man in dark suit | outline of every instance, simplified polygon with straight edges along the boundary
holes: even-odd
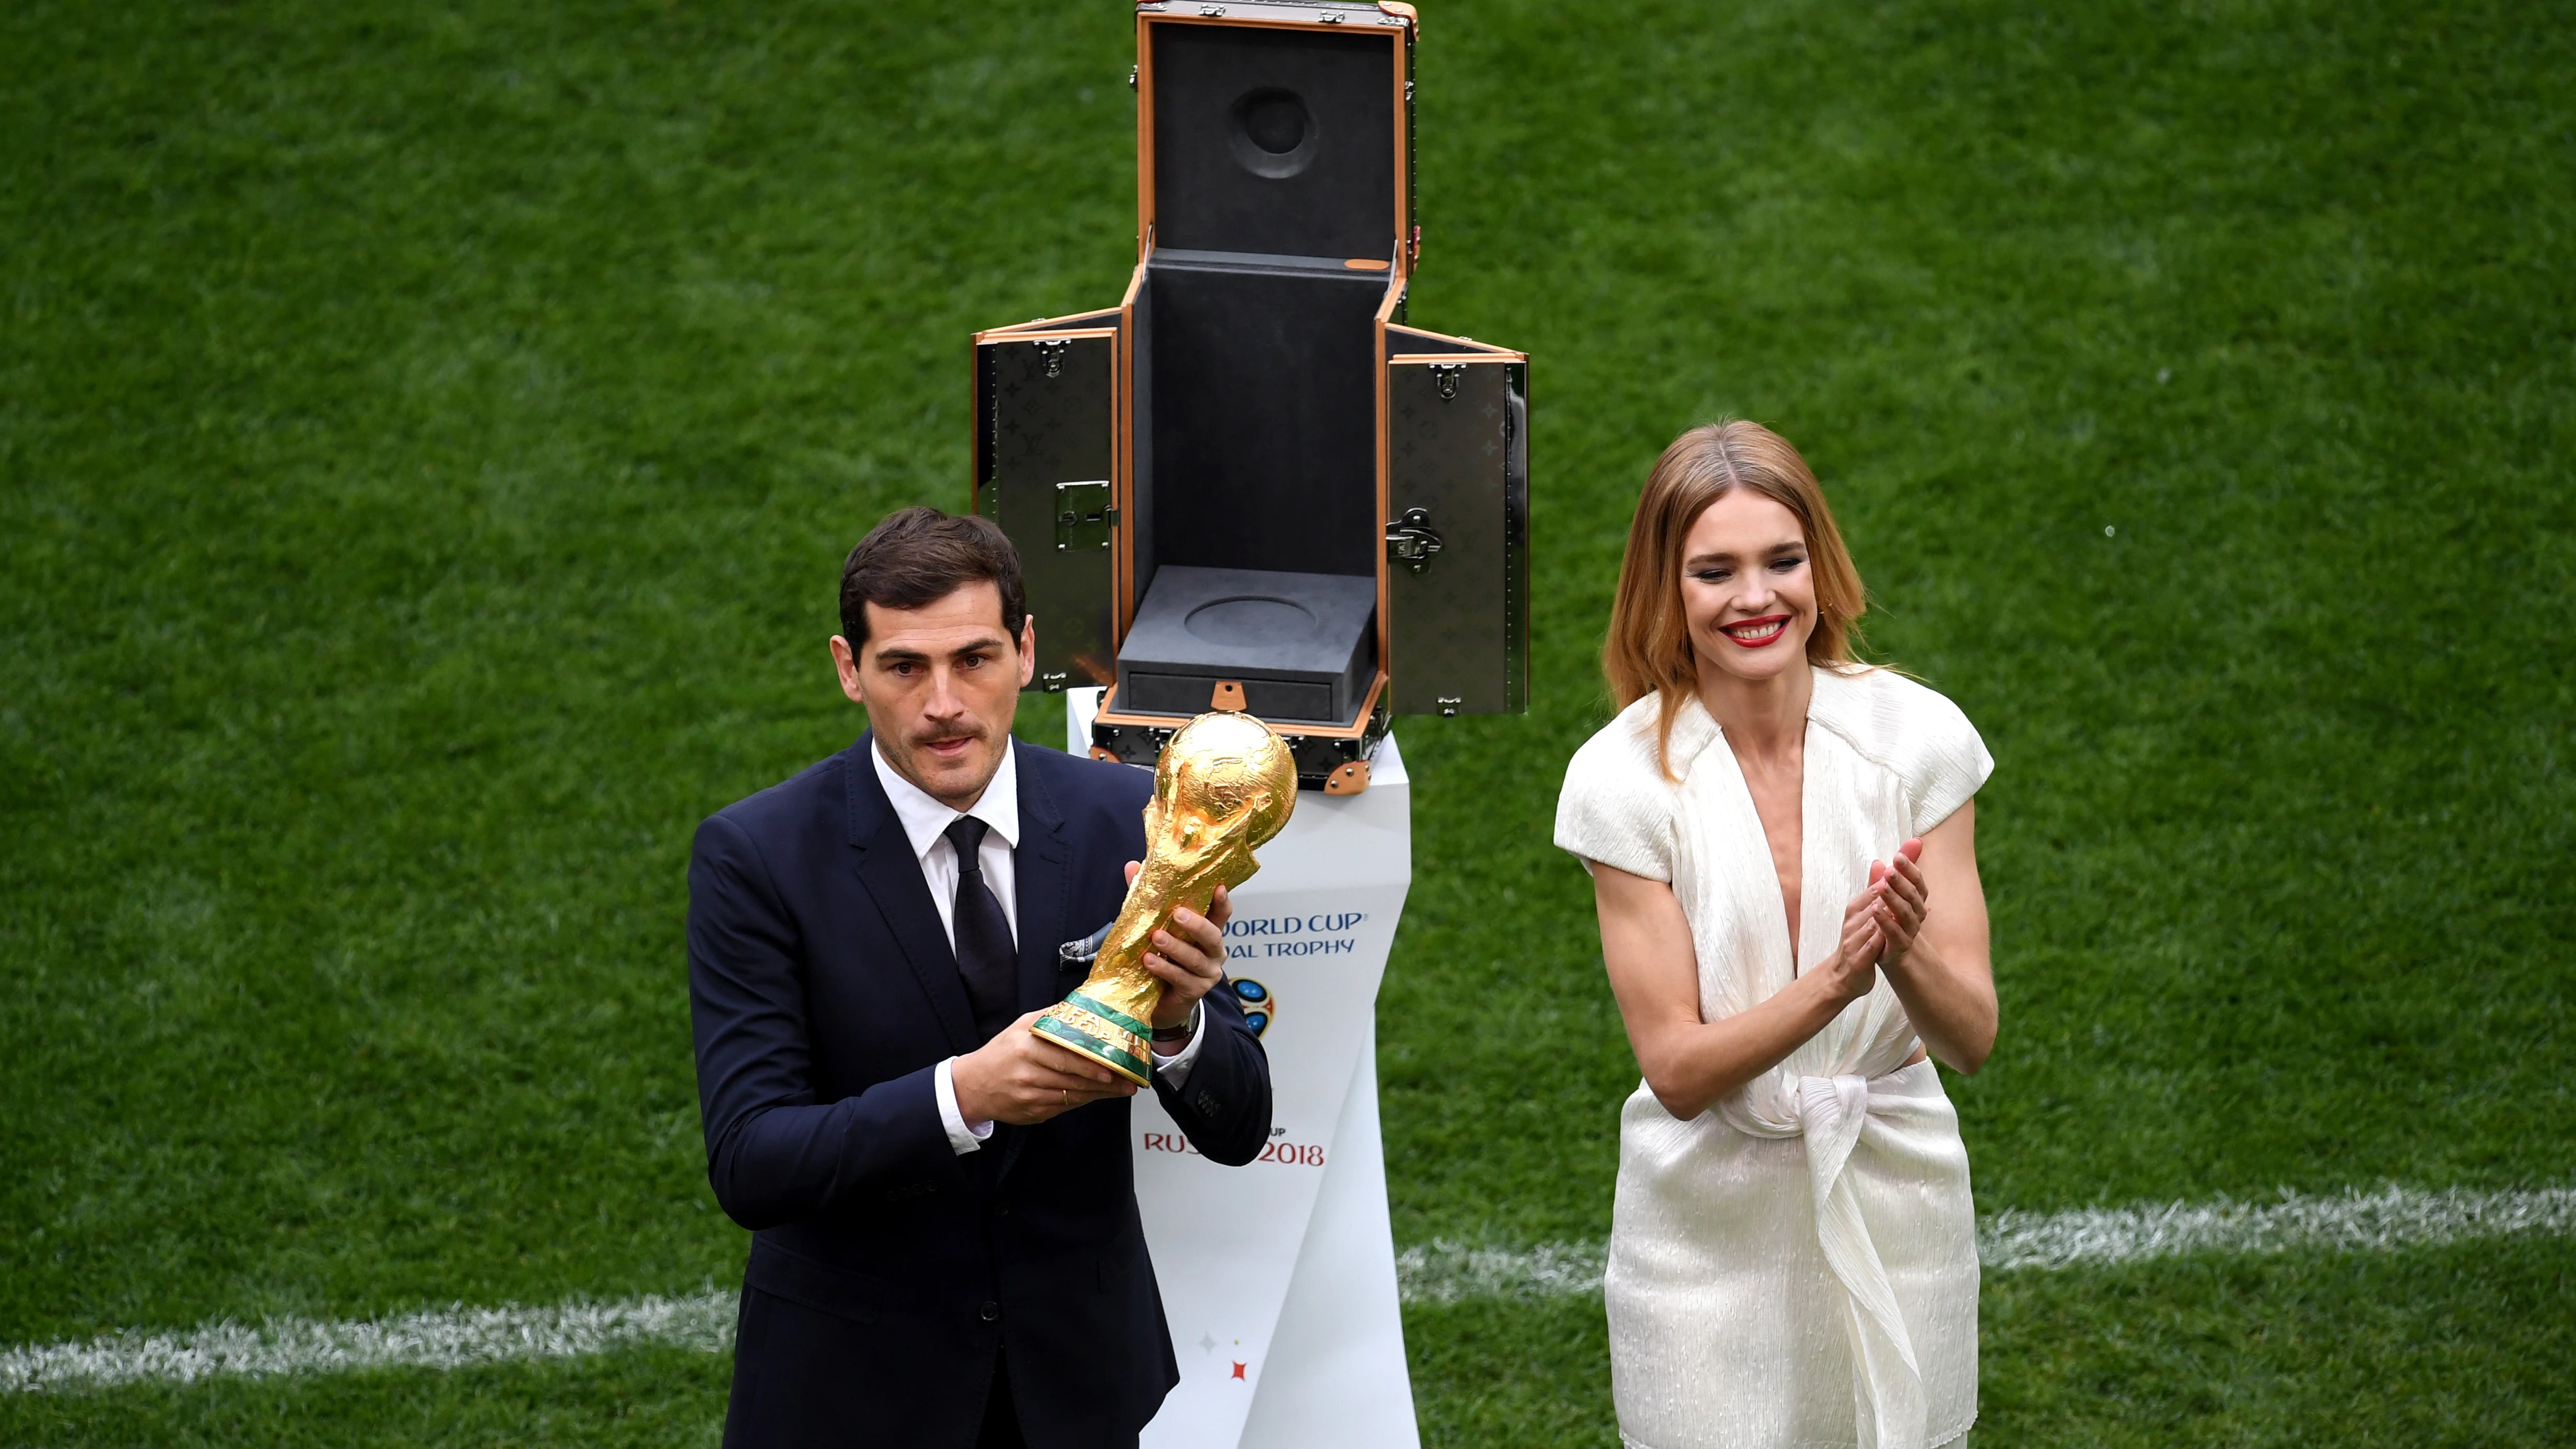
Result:
[[[867,708],[871,727],[852,747],[705,820],[692,849],[688,938],[695,1042],[710,1178],[724,1211],[754,1234],[741,1298],[727,1446],[1131,1446],[1178,1376],[1132,1185],[1127,1082],[1024,1028],[1084,975],[1057,948],[1110,922],[1141,854],[1150,773],[1012,743],[1009,729],[1035,645],[1012,546],[989,521],[911,508],[888,518],[848,556],[833,654],[846,694]],[[1180,911],[1146,962],[1168,987],[1154,1021],[1155,1093],[1201,1154],[1227,1165],[1254,1159],[1271,1131],[1268,1063],[1223,980],[1223,893],[1205,916]]]

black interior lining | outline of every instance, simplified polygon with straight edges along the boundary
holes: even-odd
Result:
[[[1132,304],[1131,367],[1129,408],[1130,488],[1128,515],[1122,523],[1128,532],[1133,570],[1127,582],[1130,590],[1127,607],[1130,617],[1141,604],[1157,568],[1153,482],[1155,453],[1151,422],[1154,413],[1154,312],[1151,286],[1139,286]]]
[[[1401,32],[1365,31],[1347,34],[1225,25],[1156,25],[1149,30],[1152,52],[1155,240],[1158,247],[1346,258],[1387,256],[1402,226],[1394,160],[1397,71]]]
[[[1375,317],[1387,280],[1376,273],[1305,273],[1172,263],[1159,249],[1148,265],[1146,285],[1151,294],[1150,418],[1139,415],[1139,488],[1150,486],[1151,554],[1140,545],[1138,557],[1185,564],[1374,577],[1381,530],[1376,514]],[[1151,572],[1139,566],[1139,597],[1151,585]]]

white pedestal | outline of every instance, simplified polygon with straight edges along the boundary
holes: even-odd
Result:
[[[1142,1436],[1145,1449],[1270,1449],[1328,1444],[1333,1449],[1419,1449],[1398,1302],[1374,1072],[1374,1003],[1410,881],[1409,781],[1391,736],[1377,750],[1368,791],[1340,798],[1306,790],[1283,834],[1258,852],[1262,870],[1235,895],[1228,974],[1267,989],[1273,1016],[1263,1038],[1274,1082],[1273,1139],[1261,1162],[1224,1169],[1199,1158],[1153,1098],[1140,1093],[1133,1106],[1138,1197],[1182,1377]],[[1068,749],[1086,754],[1098,690],[1068,692]]]

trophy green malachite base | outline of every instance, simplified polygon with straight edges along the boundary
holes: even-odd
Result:
[[[1150,1025],[1076,990],[1030,1025],[1032,1031],[1108,1068],[1140,1087],[1151,1085]]]

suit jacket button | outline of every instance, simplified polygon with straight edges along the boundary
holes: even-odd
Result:
[[[986,1322],[996,1321],[1000,1315],[1000,1307],[997,1302],[987,1301],[981,1306],[980,1313],[981,1319]]]

